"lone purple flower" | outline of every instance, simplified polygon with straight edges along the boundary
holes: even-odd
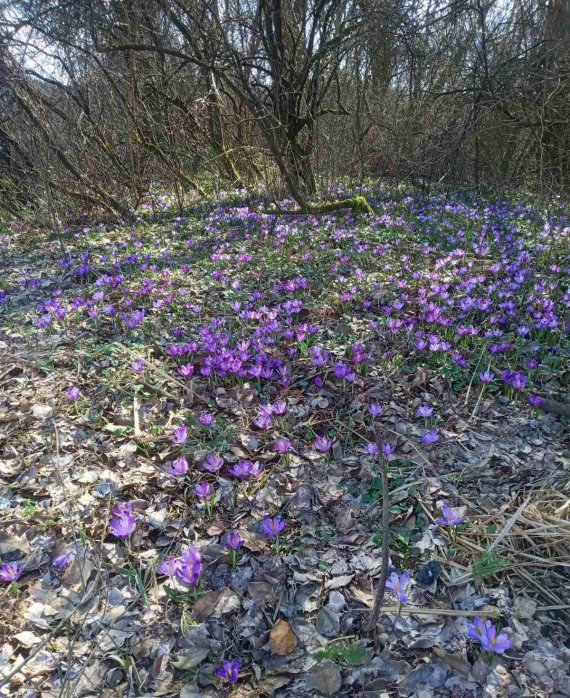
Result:
[[[215,670],[215,674],[219,677],[233,684],[237,682],[239,673],[241,666],[240,660],[235,660],[231,662],[226,660],[225,660],[221,663],[223,664]]]
[[[79,398],[80,394],[80,389],[77,387],[73,386],[66,388],[66,394],[69,399],[73,401],[75,401]]]
[[[421,440],[424,445],[433,445],[439,441],[439,435],[437,429],[431,429],[423,435]]]
[[[194,493],[199,499],[206,500],[211,498],[213,492],[211,484],[206,482],[202,482],[197,484],[193,491]]]
[[[136,521],[132,513],[132,506],[127,504],[119,503],[112,512],[115,518],[112,518],[109,522],[112,534],[117,538],[126,539],[132,535],[136,528]]]
[[[400,604],[404,604],[408,602],[409,598],[405,593],[410,581],[410,576],[406,571],[400,577],[397,573],[393,572],[390,576],[389,580],[386,583],[386,588],[391,589],[395,594]]]
[[[212,473],[217,473],[221,469],[224,464],[224,461],[222,457],[215,453],[209,453],[202,465],[202,467]]]
[[[182,445],[187,441],[188,435],[188,428],[183,425],[178,427],[174,430],[173,439],[173,443],[177,444]]]
[[[378,404],[371,404],[369,407],[369,411],[373,418],[375,418],[381,415],[383,411],[382,405]]]
[[[60,569],[64,569],[67,565],[70,559],[73,554],[73,551],[65,551],[57,556],[52,560],[52,564]]]
[[[315,448],[319,451],[323,453],[328,452],[331,448],[333,443],[333,439],[328,438],[324,436],[322,437],[317,437],[315,440]]]
[[[382,446],[382,453],[383,457],[385,460],[389,460],[389,458],[395,451],[396,450],[394,445],[390,443],[383,443]]]
[[[286,525],[286,521],[277,516],[272,519],[269,517],[264,517],[261,524],[261,529],[262,533],[268,537],[277,537],[285,529]]]
[[[244,541],[239,534],[235,531],[231,531],[228,535],[225,542],[225,546],[229,549],[235,551],[242,547],[244,545]]]
[[[0,579],[5,582],[8,583],[15,581],[21,576],[23,570],[18,563],[3,563],[0,567]]]
[[[182,456],[172,462],[172,466],[168,472],[171,475],[175,476],[182,477],[188,474],[189,469],[186,457]]]
[[[484,651],[498,654],[502,654],[512,646],[510,639],[506,633],[497,634],[496,628],[490,619],[484,622],[482,618],[477,617],[472,624],[468,624],[467,633],[469,638],[479,643]]]
[[[212,413],[206,412],[202,412],[199,417],[199,419],[200,423],[204,426],[211,427],[215,420],[215,416]]]
[[[451,528],[454,528],[465,521],[466,517],[460,515],[459,509],[452,509],[444,503],[441,506],[443,517],[437,519],[436,523],[441,526],[447,526]]]
[[[286,453],[290,451],[292,447],[290,440],[286,438],[283,438],[276,442],[275,446],[275,450],[280,453]]]

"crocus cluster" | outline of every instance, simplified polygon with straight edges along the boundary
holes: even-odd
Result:
[[[159,573],[171,577],[175,577],[185,585],[194,589],[198,583],[202,572],[202,561],[200,551],[195,547],[191,547],[182,551],[180,557],[170,557],[163,561],[158,569]]]
[[[497,634],[497,629],[490,619],[485,621],[480,617],[476,617],[473,623],[468,625],[467,632],[468,637],[481,645],[482,650],[490,655],[488,661],[492,661],[492,654],[502,654],[512,646],[510,639],[506,633]]]

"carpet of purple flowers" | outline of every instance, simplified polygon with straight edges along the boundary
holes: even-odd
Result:
[[[569,695],[570,463],[567,452],[570,290],[570,219],[564,210],[525,203],[386,190],[369,196],[377,216],[272,216],[257,199],[228,198],[178,215],[161,212],[159,198],[132,223],[89,222],[59,233],[41,233],[14,222],[2,236],[0,458],[0,579],[5,632],[0,654],[0,695],[147,696],[306,696],[325,695],[482,696]],[[378,633],[367,631],[375,587],[381,571],[381,463],[388,464],[391,487],[390,572]]]

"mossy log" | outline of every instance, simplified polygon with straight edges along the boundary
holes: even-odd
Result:
[[[357,196],[355,197],[334,202],[330,202],[314,206],[310,205],[303,209],[289,210],[278,209],[272,210],[263,210],[262,213],[273,215],[317,215],[330,213],[345,209],[349,209],[356,213],[374,214],[374,211],[364,196]]]

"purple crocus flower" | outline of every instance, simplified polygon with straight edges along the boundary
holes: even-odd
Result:
[[[145,367],[145,361],[142,359],[138,359],[134,361],[130,364],[130,369],[135,372],[140,372],[144,371]]]
[[[510,639],[506,633],[497,634],[497,630],[491,620],[483,621],[481,617],[476,617],[473,624],[469,624],[467,628],[467,636],[474,641],[479,642],[482,648],[486,652],[490,652],[498,654],[502,654],[512,646]]]
[[[273,404],[272,409],[273,414],[277,415],[278,416],[283,416],[287,411],[287,403],[283,400],[278,400]]]
[[[52,564],[60,569],[64,569],[67,565],[70,559],[73,554],[73,551],[65,551],[57,556],[52,560]]]
[[[424,445],[433,445],[439,441],[439,435],[437,429],[431,429],[423,435],[421,440]]]
[[[173,443],[177,444],[182,445],[187,441],[188,435],[188,429],[185,425],[181,425],[174,430],[173,438],[172,439]]]
[[[176,558],[172,556],[168,556],[160,565],[158,569],[158,572],[163,575],[171,577],[176,576],[177,572],[180,567],[181,562],[180,558]]]
[[[183,552],[180,560],[180,564],[176,572],[177,577],[185,584],[192,587],[195,587],[202,573],[202,568],[201,555],[198,549],[194,547],[191,547]]]
[[[286,453],[290,451],[292,447],[290,440],[286,438],[282,438],[275,443],[275,450],[279,453]]]
[[[206,482],[201,482],[196,485],[193,491],[198,498],[203,500],[207,500],[211,498],[213,490],[211,484]]]
[[[194,372],[194,366],[190,363],[188,363],[188,364],[180,366],[177,370],[180,375],[186,378],[191,378]]]
[[[75,401],[79,398],[80,394],[80,390],[79,388],[74,386],[71,386],[66,389],[66,394],[69,399],[73,401]]]
[[[239,673],[241,666],[240,660],[229,661],[225,660],[221,663],[223,664],[215,670],[215,674],[219,677],[233,684],[237,682]]]
[[[3,563],[0,567],[0,579],[5,582],[8,583],[16,581],[21,575],[23,571],[22,567],[17,563]]]
[[[286,520],[281,519],[279,516],[275,516],[273,519],[269,517],[264,517],[261,524],[261,529],[262,533],[268,537],[277,537],[285,529],[286,525]]]
[[[447,526],[451,528],[454,528],[465,521],[466,517],[460,515],[460,509],[452,509],[444,503],[441,505],[441,509],[443,516],[437,519],[436,523],[441,526]]]
[[[366,453],[374,457],[378,455],[379,451],[377,444],[373,442],[370,442],[366,444],[365,449]]]
[[[373,418],[375,418],[381,415],[383,411],[383,409],[382,405],[378,404],[371,404],[369,407],[369,411]]]
[[[427,418],[431,417],[433,414],[433,409],[431,406],[427,405],[422,405],[418,408],[417,413],[417,417]]]
[[[494,379],[495,375],[488,370],[490,369],[487,369],[484,373],[480,373],[479,376],[480,379],[483,384],[486,385],[490,384]]]
[[[325,436],[315,438],[315,448],[319,451],[323,453],[327,453],[331,448],[333,444],[333,439],[328,438]]]
[[[224,460],[219,454],[215,453],[209,453],[202,465],[202,467],[212,473],[217,473],[221,469],[224,464]]]
[[[244,541],[239,534],[235,531],[231,531],[228,535],[225,542],[225,545],[228,549],[236,551],[244,545]]]
[[[394,453],[396,449],[394,445],[390,443],[383,443],[382,446],[382,453],[383,457],[385,460],[389,460],[390,456]]]
[[[202,412],[199,417],[199,419],[200,423],[204,426],[211,427],[215,420],[215,416],[212,413],[208,412]]]
[[[410,581],[409,573],[405,572],[400,576],[394,571],[390,576],[386,583],[386,588],[391,589],[395,594],[400,604],[407,603],[409,599],[405,592],[406,591]]]
[[[330,352],[319,347],[311,347],[310,350],[315,366],[320,367],[324,366],[330,358]]]
[[[168,471],[170,475],[182,477],[188,474],[189,470],[188,462],[184,456],[180,456],[179,458],[173,461],[170,470]]]
[[[543,403],[543,399],[538,395],[534,394],[528,396],[528,401],[529,405],[536,408],[541,407]]]
[[[527,378],[525,374],[521,372],[515,372],[512,378],[512,384],[515,390],[521,390],[525,388],[527,382]]]
[[[132,506],[127,504],[119,503],[112,512],[114,516],[109,522],[112,534],[118,538],[125,539],[131,536],[136,527],[136,521],[132,513]]]

